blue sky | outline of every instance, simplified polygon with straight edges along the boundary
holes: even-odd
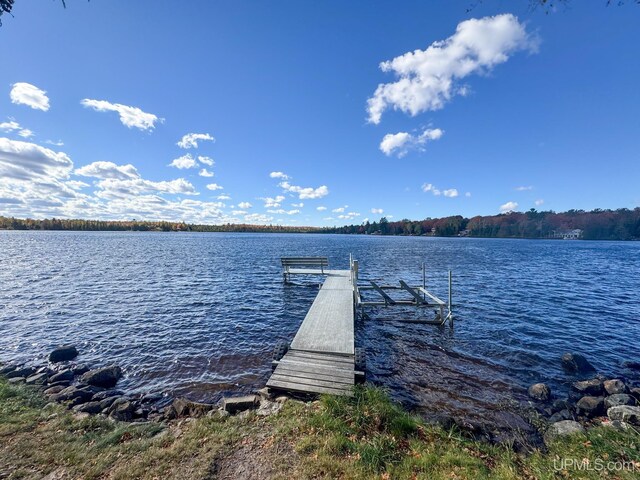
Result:
[[[533,208],[554,210],[633,207],[640,205],[640,52],[640,8],[632,2],[622,6],[606,6],[606,1],[573,1],[555,11],[531,10],[527,0],[477,2],[467,1],[358,2],[328,1],[192,1],[175,8],[176,2],[77,1],[71,2],[18,0],[0,30],[0,161],[0,216],[170,220],[204,223],[275,223],[297,225],[337,225],[387,217],[418,219],[458,214],[470,216]]]

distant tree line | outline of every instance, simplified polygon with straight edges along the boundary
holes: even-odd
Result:
[[[174,232],[262,232],[301,233],[314,232],[321,229],[313,227],[305,227],[270,225],[230,224],[212,225],[188,224],[184,222],[150,221],[140,221],[136,220],[126,221],[115,221],[68,219],[21,219],[0,216],[0,230],[61,230],[84,231],[151,231]]]
[[[428,218],[416,221],[406,219],[392,222],[385,217],[373,222],[329,228],[268,225],[234,224],[212,225],[190,224],[183,222],[149,221],[115,221],[68,219],[21,219],[0,216],[0,230],[64,230],[89,231],[229,232],[280,233],[323,233],[389,235],[420,235],[444,237],[462,236],[494,238],[555,238],[568,231],[580,230],[580,238],[591,240],[640,240],[640,208],[608,210],[596,209],[591,211],[575,210],[559,213],[532,209],[524,213],[513,212],[491,216],[477,216],[467,219],[459,215],[440,218]]]
[[[571,210],[561,213],[532,209],[524,213],[513,212],[491,216],[476,216],[472,218],[465,218],[459,215],[441,218],[428,218],[424,220],[414,221],[406,219],[390,222],[385,216],[378,221],[321,230],[327,233],[387,235],[428,235],[444,237],[459,236],[498,238],[554,238],[568,231],[580,229],[580,238],[594,240],[640,240],[640,206],[632,210],[628,209],[607,210],[597,209],[591,211]]]

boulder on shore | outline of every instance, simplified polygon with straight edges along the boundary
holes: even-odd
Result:
[[[67,369],[55,374],[50,377],[49,382],[52,383],[60,382],[65,381],[69,381],[73,380],[74,376],[73,371]]]
[[[579,415],[583,415],[590,418],[600,415],[604,412],[604,397],[584,396],[577,402],[576,407],[577,412]]]
[[[537,383],[530,386],[528,390],[528,395],[532,398],[539,401],[548,401],[551,397],[551,390],[546,384],[542,383]]]
[[[75,346],[70,345],[66,345],[57,348],[52,351],[49,356],[49,361],[52,363],[56,363],[71,360],[78,356],[78,352]]]
[[[248,396],[234,397],[229,398],[225,398],[223,402],[223,409],[231,414],[234,414],[242,411],[256,408],[259,402],[258,396],[253,395]]]
[[[575,354],[569,353],[565,353],[561,359],[562,365],[565,370],[572,373],[585,373],[592,372],[597,371],[588,361],[583,355],[576,353]]]
[[[634,406],[636,405],[636,400],[631,396],[627,394],[622,393],[618,394],[611,395],[605,398],[605,408],[609,408],[617,406],[625,405]]]
[[[625,406],[616,406],[612,407],[607,410],[607,416],[613,421],[620,421],[628,423],[636,426],[640,425],[640,407],[636,406]]]
[[[627,393],[628,389],[624,382],[618,379],[614,379],[610,380],[606,380],[603,384],[604,388],[609,395],[622,394]]]
[[[585,395],[597,396],[603,393],[603,382],[597,378],[588,380],[575,382],[572,384],[572,388],[577,391]]]
[[[564,420],[552,424],[548,429],[545,434],[544,438],[546,443],[558,437],[569,435],[577,433],[585,433],[585,429],[578,422],[571,420]]]
[[[122,371],[120,367],[115,365],[91,370],[83,374],[81,378],[81,382],[98,387],[111,388],[115,386],[117,382],[122,376]]]
[[[173,401],[172,406],[175,412],[178,417],[200,417],[205,415],[212,409],[216,408],[216,406],[212,404],[208,404],[191,401],[185,398],[178,398]]]

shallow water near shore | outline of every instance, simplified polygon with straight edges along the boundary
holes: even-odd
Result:
[[[396,284],[401,278],[411,284],[422,284],[421,263],[427,262],[427,288],[446,299],[448,269],[453,271],[456,322],[454,328],[397,322],[414,313],[382,308],[371,312],[371,320],[357,322],[357,341],[367,350],[368,379],[388,388],[394,398],[427,417],[449,416],[516,427],[520,419],[505,412],[506,405],[524,400],[528,384],[546,380],[558,397],[567,394],[572,377],[562,371],[559,359],[564,351],[583,352],[601,373],[639,380],[638,374],[621,367],[624,360],[640,360],[640,301],[640,243],[409,237],[380,237],[327,235],[100,232],[32,232],[4,231],[0,235],[0,360],[44,362],[49,351],[58,344],[74,343],[81,352],[80,361],[93,365],[117,362],[126,372],[120,386],[131,391],[153,391],[213,402],[228,393],[248,392],[263,386],[270,373],[271,352],[278,341],[291,341],[318,290],[317,282],[300,280],[298,285],[283,285],[279,257],[327,255],[332,268],[348,268],[349,253],[360,261],[361,278]]]

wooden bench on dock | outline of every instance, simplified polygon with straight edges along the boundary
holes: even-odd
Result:
[[[288,282],[290,275],[295,274],[318,274],[325,275],[325,267],[328,267],[328,257],[282,257],[281,262],[283,269],[283,275],[285,283]]]

